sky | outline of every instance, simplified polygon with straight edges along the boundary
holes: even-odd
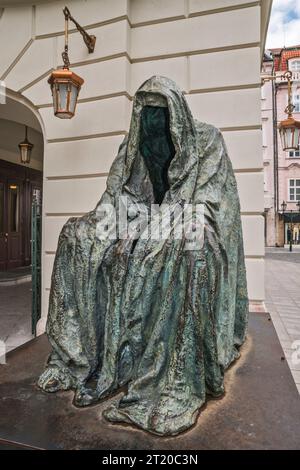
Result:
[[[280,48],[286,46],[300,45],[300,0],[273,0],[273,4],[266,44],[266,48]]]

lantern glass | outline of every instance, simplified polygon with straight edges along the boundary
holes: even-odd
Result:
[[[32,144],[24,142],[19,144],[20,154],[21,162],[24,164],[29,164],[30,162],[32,147],[33,147]]]
[[[74,116],[77,102],[78,95],[83,81],[79,76],[72,72],[68,69],[58,69],[52,73],[48,81],[51,86],[53,98],[54,114],[58,117],[62,119],[69,119]]]
[[[68,92],[68,83],[58,83],[58,94],[59,106],[60,112],[64,110],[67,111]]]
[[[290,116],[289,118],[279,124],[279,130],[281,141],[283,151],[290,150],[299,150],[300,127],[300,122],[295,120]]]
[[[24,141],[20,142],[18,146],[19,146],[20,157],[21,163],[26,164],[30,164],[31,152],[33,148],[33,144],[27,139],[28,129],[26,125],[25,127],[25,137]]]
[[[71,87],[70,104],[70,112],[74,114],[75,114],[75,110],[77,102],[77,99],[79,91],[78,87],[74,84],[73,83]]]

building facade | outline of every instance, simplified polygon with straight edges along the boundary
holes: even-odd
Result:
[[[52,270],[59,232],[69,216],[79,216],[94,208],[104,189],[108,170],[128,129],[133,95],[144,80],[155,74],[169,76],[185,91],[187,100],[195,117],[218,127],[222,130],[235,171],[241,202],[249,296],[253,305],[262,304],[264,299],[264,222],[263,163],[261,145],[260,73],[262,57],[272,1],[266,0],[262,2],[241,0],[69,0],[68,6],[72,14],[87,31],[97,37],[94,54],[89,54],[78,31],[71,30],[69,41],[69,53],[72,70],[84,78],[85,82],[81,90],[75,117],[70,120],[55,119],[47,78],[53,69],[62,64],[61,55],[64,44],[64,20],[62,12],[65,1],[27,2],[21,7],[7,7],[2,10],[0,22],[0,79],[5,82],[7,93],[7,105],[0,105],[0,110],[18,104],[27,111],[15,113],[14,120],[35,128],[44,137],[43,167],[42,319],[39,324],[39,332],[44,332]],[[14,41],[7,41],[10,31],[14,31]]]
[[[294,244],[300,244],[300,217],[297,203],[300,199],[300,150],[290,151],[283,151],[277,129],[279,122],[286,118],[285,110],[288,100],[288,94],[287,81],[283,76],[288,70],[292,72],[292,97],[295,108],[293,113],[296,120],[300,120],[300,46],[272,50],[265,52],[262,73],[263,78],[275,74],[277,78],[273,81],[266,81],[262,87],[262,119],[263,141],[264,178],[265,222],[265,242],[267,246],[282,246],[290,242],[290,236]],[[286,203],[286,209],[282,204]]]

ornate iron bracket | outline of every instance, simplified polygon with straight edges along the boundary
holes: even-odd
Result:
[[[64,52],[62,53],[62,57],[64,64],[64,68],[69,68],[70,64],[69,58],[68,55],[68,22],[69,20],[73,22],[78,30],[82,36],[85,43],[88,49],[89,53],[93,53],[94,51],[96,40],[96,36],[92,35],[89,35],[82,26],[80,26],[78,22],[73,18],[67,6],[63,10],[63,11],[65,18],[65,43]]]

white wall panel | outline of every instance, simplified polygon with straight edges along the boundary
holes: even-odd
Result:
[[[124,135],[105,137],[99,138],[65,142],[52,143],[47,146],[47,150],[45,162],[44,173],[46,177],[89,175],[100,173],[107,173],[118,151],[120,145],[124,138]]]
[[[140,58],[168,54],[181,53],[191,51],[203,50],[217,48],[222,48],[239,44],[243,44],[259,42],[260,36],[259,16],[260,12],[259,7],[245,9],[238,11],[233,11],[175,21],[135,28],[131,32],[131,58]]]
[[[209,123],[219,127],[234,127],[260,125],[261,116],[260,109],[260,89],[254,89],[240,90],[191,94],[186,96],[188,102],[194,117],[199,119],[200,121]]]
[[[44,210],[46,213],[65,214],[76,212],[77,213],[84,213],[94,209],[102,194],[106,188],[106,177],[85,178],[58,180],[46,180],[44,184]]]
[[[0,78],[3,74],[13,62],[20,53],[31,38],[32,34],[32,6],[27,6],[23,7],[19,7],[17,15],[14,8],[5,8],[0,20]]]
[[[236,177],[240,200],[241,206],[241,212],[257,212],[262,213],[264,210],[264,199],[263,170],[259,173],[240,173],[236,174]]]
[[[189,13],[191,14],[201,12],[201,13],[207,11],[216,9],[232,7],[250,3],[249,0],[193,0],[188,0],[189,2]],[[258,2],[254,2],[252,3],[256,3]]]
[[[57,244],[59,235],[62,228],[69,218],[69,216],[45,216],[44,229],[47,234],[44,247],[44,252],[55,252],[57,248]]]
[[[108,95],[128,91],[127,77],[129,72],[129,63],[127,57],[120,57],[120,58],[103,61],[72,68],[73,71],[84,79],[84,83],[80,91],[79,100],[95,97]],[[52,99],[50,87],[47,81],[48,77],[46,77],[35,84],[26,90],[23,94],[37,106],[52,103]]]
[[[133,95],[146,79],[147,79],[154,75],[160,75],[172,78],[182,90],[187,91],[188,89],[188,80],[187,57],[178,57],[176,58],[166,59],[135,63],[131,65],[131,80],[130,93]]]
[[[235,170],[255,169],[262,168],[262,145],[261,130],[232,131],[222,132],[225,141],[230,159]]]
[[[173,17],[182,16],[185,14],[185,0],[130,0],[130,20],[132,24],[156,20]]]
[[[83,76],[85,81],[81,89],[79,98],[83,99],[100,96],[123,92],[127,92],[127,81],[129,62],[126,57],[121,57],[116,59],[86,65],[82,67],[73,68],[74,72],[81,76]]]
[[[43,256],[43,291],[44,293],[44,289],[49,289],[51,285],[51,278],[53,267],[54,259],[54,255],[49,255],[47,254]]]
[[[190,68],[190,82],[189,89],[192,90],[233,86],[240,86],[260,83],[260,51],[259,47],[250,48],[197,55],[193,55],[189,58]]]
[[[265,297],[265,290],[264,267],[264,258],[260,259],[246,259],[247,282],[248,286],[248,295],[250,300],[257,301],[263,301]]]
[[[264,256],[264,220],[263,216],[243,215],[242,218],[242,223],[244,243],[244,250],[246,256]]]
[[[52,101],[52,96],[50,86],[47,81],[50,75],[50,73],[46,77],[40,80],[25,90],[24,90],[22,94],[31,101],[34,105],[38,106],[44,104],[51,103]]]
[[[88,33],[95,35],[97,39],[94,52],[91,55],[82,39],[82,37],[78,32],[70,35],[69,38],[69,50],[70,48],[69,56],[71,64],[79,62],[84,62],[88,60],[92,60],[101,59],[108,56],[121,53],[125,53],[127,49],[128,34],[129,28],[127,20],[117,22],[88,30]],[[59,36],[57,39],[57,62],[60,66],[62,62],[61,54],[64,48],[64,36]]]
[[[55,67],[55,53],[56,51],[54,38],[49,38],[42,41],[34,41],[29,48],[8,75],[6,79],[6,83],[8,87],[17,90],[22,88],[45,73],[48,70]],[[46,94],[51,96],[49,83],[47,84],[50,91]],[[46,77],[44,80],[47,81]]]
[[[127,0],[88,0],[88,2],[80,0],[72,0],[68,2],[64,0],[52,1],[45,4],[36,5],[36,34],[39,35],[51,34],[65,31],[64,30],[64,17],[62,11],[67,3],[73,17],[83,26],[106,21],[121,16],[126,15],[127,11]],[[73,25],[71,22],[71,28],[73,29]]]
[[[46,129],[46,139],[70,138],[102,133],[116,132],[126,130],[128,126],[128,97],[121,97],[115,97],[110,99],[106,99],[83,103],[78,103],[75,116],[71,119],[62,120],[55,117],[53,111],[52,107],[39,109],[44,121]]]

